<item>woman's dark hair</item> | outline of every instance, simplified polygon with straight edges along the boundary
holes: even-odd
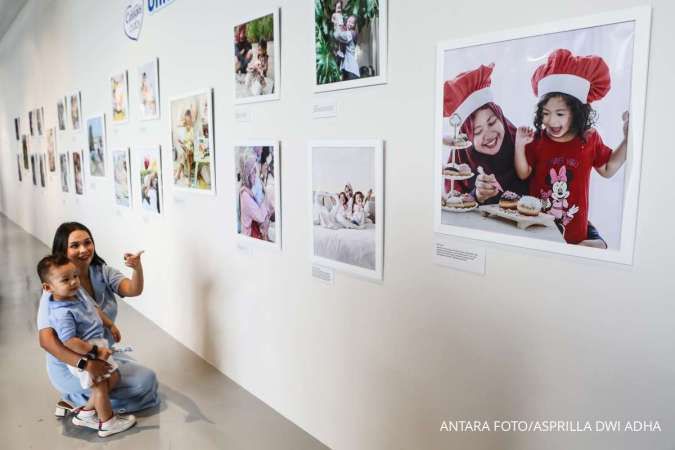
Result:
[[[545,94],[537,104],[537,108],[535,113],[534,126],[539,137],[541,135],[543,122],[543,110],[544,106],[551,98],[560,97],[570,109],[572,116],[571,130],[585,143],[585,134],[596,122],[597,113],[589,104],[585,104],[576,98],[567,94],[558,92],[553,92]]]
[[[75,231],[85,231],[94,242],[93,236],[89,229],[83,224],[76,222],[65,222],[58,227],[55,233],[52,248],[52,254],[57,255],[67,255],[68,241],[70,234]],[[92,260],[91,265],[102,265],[107,263],[94,251],[94,255]]]

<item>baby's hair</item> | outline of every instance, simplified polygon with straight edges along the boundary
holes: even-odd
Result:
[[[585,142],[585,134],[596,122],[597,113],[589,104],[585,104],[576,98],[567,94],[558,92],[552,92],[545,95],[539,100],[535,114],[534,125],[538,135],[541,135],[543,122],[543,108],[550,99],[556,97],[560,97],[570,109],[572,116],[571,126],[570,129],[581,139]]]
[[[259,42],[259,47],[262,49],[267,50],[267,41],[265,39],[261,39]]]
[[[39,262],[37,266],[37,271],[40,281],[44,283],[48,281],[49,274],[52,269],[57,267],[61,267],[71,263],[69,259],[64,255],[54,255],[50,254],[42,258]]]

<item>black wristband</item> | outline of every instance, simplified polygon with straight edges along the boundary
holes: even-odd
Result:
[[[84,356],[78,361],[77,366],[77,368],[80,370],[84,370],[86,367],[88,360],[86,356]]]
[[[98,349],[97,345],[93,344],[92,348],[87,354],[87,355],[89,358],[90,359],[97,359]]]

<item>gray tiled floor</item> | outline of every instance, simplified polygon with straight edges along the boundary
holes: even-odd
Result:
[[[130,431],[104,439],[98,438],[94,430],[82,429],[52,415],[57,394],[48,381],[44,365],[44,354],[37,342],[35,319],[40,286],[35,273],[35,266],[40,257],[48,252],[48,248],[0,214],[0,406],[0,449],[74,449],[97,448],[104,442],[107,448],[142,449],[185,449],[196,450],[219,449],[326,449],[324,445],[227,378],[131,308],[121,302],[118,320],[127,341],[134,344],[136,358],[156,371],[160,382],[161,407],[138,414],[140,423]],[[162,352],[152,351],[148,343],[152,343],[152,349],[161,348]],[[173,355],[170,360],[160,358],[167,354]]]

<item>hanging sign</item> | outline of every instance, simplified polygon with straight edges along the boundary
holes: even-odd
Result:
[[[172,3],[173,3],[174,0],[147,0],[147,4],[148,12],[149,14],[153,14],[159,10],[160,10]]]
[[[127,2],[124,12],[124,29],[126,36],[133,40],[138,40],[142,28],[144,7],[143,6],[143,0],[131,0]]]

